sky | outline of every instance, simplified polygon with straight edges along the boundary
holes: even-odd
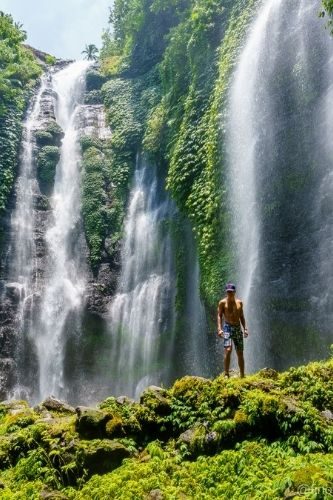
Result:
[[[83,57],[81,53],[86,44],[94,44],[100,49],[102,31],[107,28],[110,7],[113,0],[0,0],[0,11],[11,14],[16,22],[23,23],[23,28],[27,33],[28,37],[26,43],[38,49],[60,58],[69,59],[79,59]]]

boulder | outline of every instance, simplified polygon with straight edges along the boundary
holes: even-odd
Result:
[[[75,414],[76,412],[74,408],[63,401],[57,399],[52,396],[50,396],[39,405],[49,411],[55,411],[60,413]]]
[[[87,471],[88,476],[95,474],[103,474],[111,471],[120,466],[124,458],[130,457],[131,453],[124,445],[115,440],[103,439],[105,440],[81,441],[77,450],[78,465]]]
[[[149,386],[142,394],[140,398],[140,403],[150,408],[158,415],[164,416],[171,414],[171,402],[169,398],[167,390],[160,387],[154,386]]]
[[[106,423],[110,418],[108,414],[100,410],[87,407],[80,406],[76,408],[77,417],[76,424],[76,429],[80,436],[84,437],[88,439],[92,439],[104,437],[106,433],[105,429]]]

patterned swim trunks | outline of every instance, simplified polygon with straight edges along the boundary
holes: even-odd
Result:
[[[225,323],[223,328],[224,334],[224,348],[232,347],[231,346],[233,341],[236,350],[238,351],[242,351],[244,350],[244,346],[243,335],[240,325],[233,325],[226,323]]]

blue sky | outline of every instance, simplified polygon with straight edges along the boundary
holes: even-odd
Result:
[[[112,0],[0,0],[0,10],[11,14],[16,22],[21,22],[28,35],[27,44],[61,58],[82,58],[81,53],[86,44],[93,43],[100,48],[102,31],[106,28],[109,15],[109,8],[112,4]]]

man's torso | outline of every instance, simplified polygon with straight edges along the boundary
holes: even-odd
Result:
[[[238,299],[233,300],[235,301],[230,301],[229,302],[227,298],[225,298],[220,302],[221,306],[221,311],[224,316],[226,322],[230,324],[231,325],[235,325],[235,326],[239,325],[242,309],[242,302]]]

